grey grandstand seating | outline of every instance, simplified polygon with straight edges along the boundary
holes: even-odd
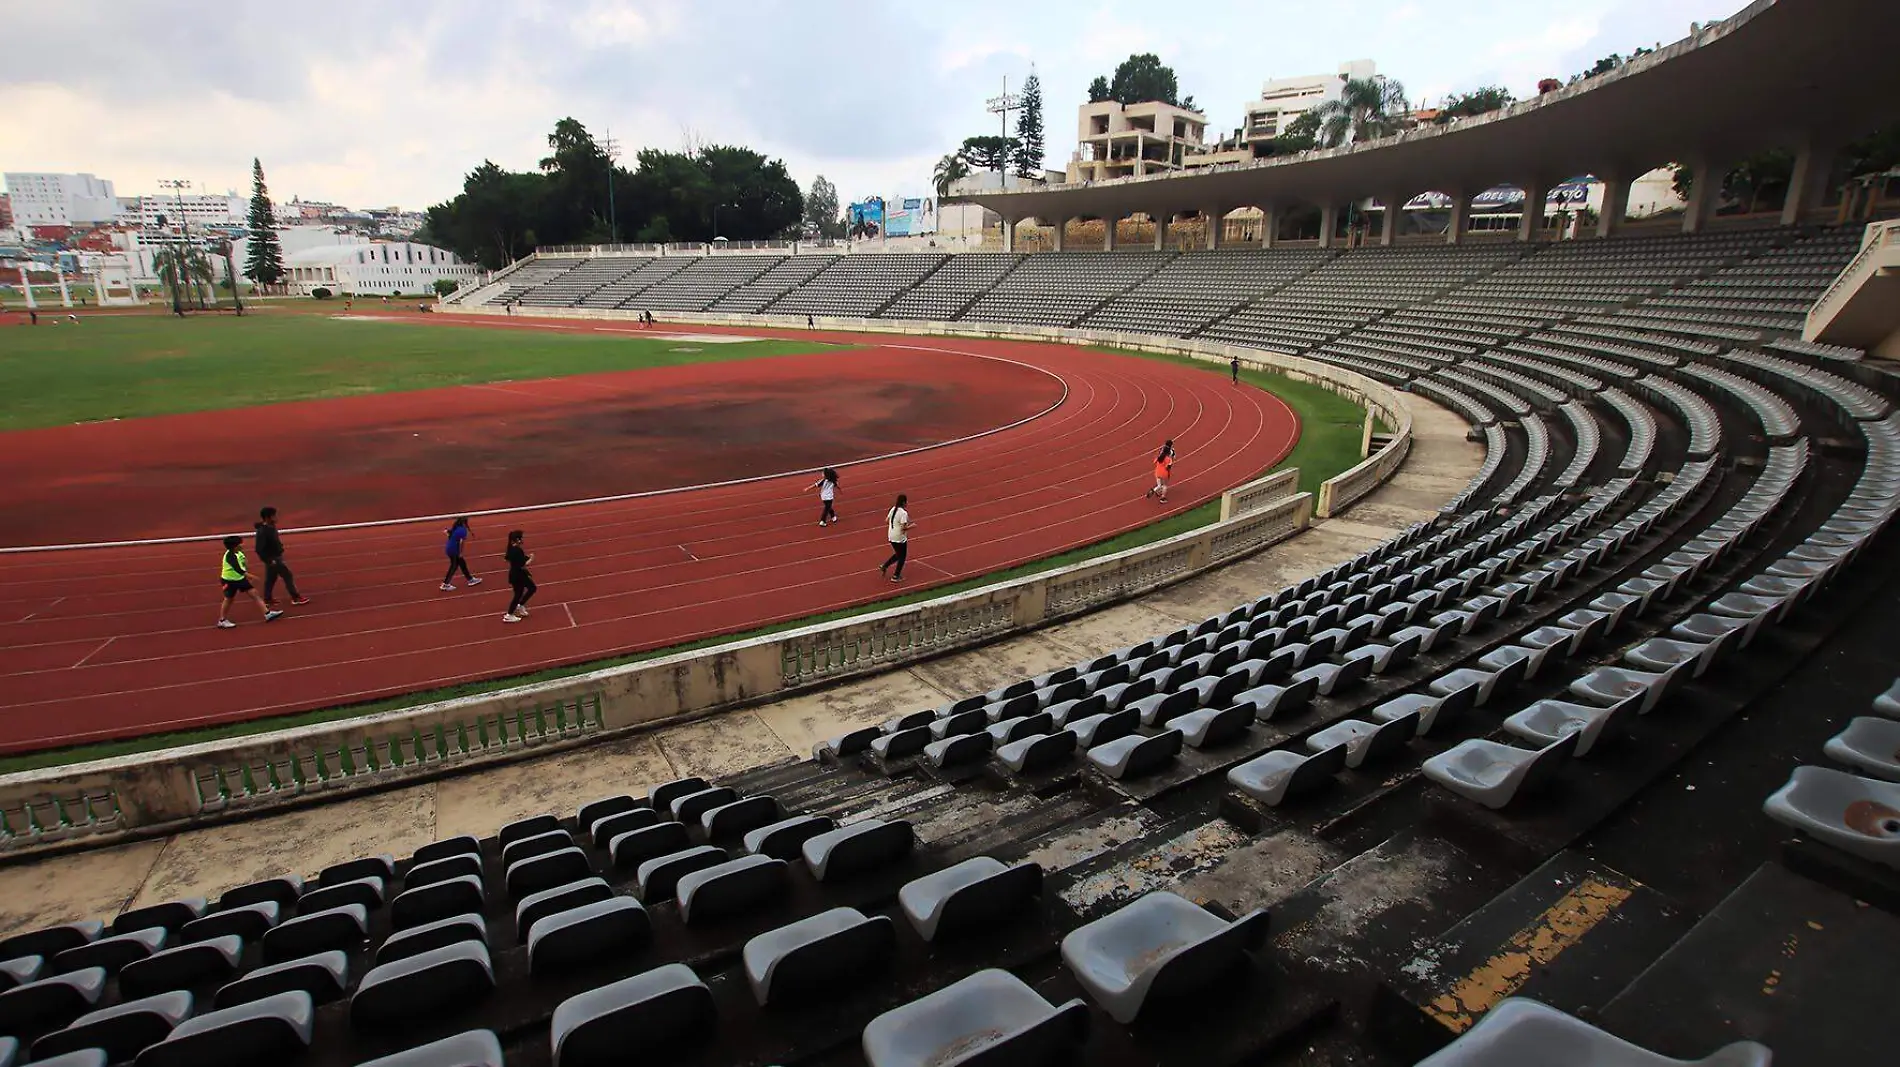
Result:
[[[866,317],[874,314],[899,294],[911,288],[942,264],[949,257],[939,254],[907,253],[844,255],[766,308],[767,312],[800,315],[805,314]]]
[[[947,321],[956,319],[977,297],[991,288],[1023,260],[1021,255],[998,253],[967,253],[949,257],[931,274],[909,290],[898,295],[882,313],[882,317]]]
[[[779,262],[779,257],[758,255],[712,256],[687,259],[682,267],[642,288],[624,293],[615,305],[650,312],[677,311],[700,311],[738,287],[750,283]]]
[[[758,312],[830,265],[833,257],[822,255],[778,257],[767,270],[716,299],[706,310],[720,312]]]
[[[1028,256],[959,314],[959,320],[1069,327],[1112,297],[1149,277],[1175,257],[1174,253],[1132,252]]]

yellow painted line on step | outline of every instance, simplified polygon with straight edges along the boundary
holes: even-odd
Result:
[[[1448,992],[1437,997],[1425,1010],[1453,1033],[1463,1033],[1501,1000],[1513,995],[1529,979],[1535,967],[1548,965],[1567,949],[1576,944],[1631,896],[1633,889],[1587,878],[1516,934],[1496,953],[1465,976]]]

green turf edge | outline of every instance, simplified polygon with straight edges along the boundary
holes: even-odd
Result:
[[[172,733],[0,757],[0,774],[9,774],[331,722],[566,677],[877,612],[950,595],[1136,548],[1211,524],[1219,519],[1219,498],[1198,507],[1108,539],[1021,566],[841,610],[663,648],[530,673],[418,692],[381,700]],[[1264,371],[1242,370],[1242,381],[1280,395],[1301,418],[1301,435],[1292,451],[1273,470],[1297,465],[1301,472],[1299,491],[1316,493],[1320,484],[1358,463],[1365,409],[1317,385]],[[1213,373],[1227,374],[1226,367],[1179,356],[1097,347],[1093,351],[1172,362]]]

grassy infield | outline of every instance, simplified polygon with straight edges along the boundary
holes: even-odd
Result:
[[[226,408],[282,401],[809,352],[826,346],[804,341],[765,341],[698,347],[623,334],[609,335],[528,331],[502,333],[446,326],[349,322],[309,316],[265,313],[251,318],[173,322],[157,316],[92,317],[79,325],[0,333],[0,431],[92,420]],[[975,579],[749,632],[575,666],[425,692],[364,704],[0,759],[0,774],[364,715],[558,677],[918,602],[1148,544],[1217,521],[1218,500],[1143,528],[1041,561]],[[1281,466],[1299,466],[1302,491],[1316,491],[1320,483],[1358,462],[1363,409],[1323,389],[1274,374],[1243,371],[1242,380],[1283,397],[1302,419],[1302,436]],[[1225,367],[1139,351],[1123,354],[1174,362],[1225,375]]]

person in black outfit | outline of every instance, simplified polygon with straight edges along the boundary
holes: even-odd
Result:
[[[265,566],[263,597],[267,603],[274,604],[274,591],[277,581],[282,580],[293,604],[305,605],[310,601],[299,593],[292,572],[284,560],[284,546],[275,524],[277,512],[275,507],[267,506],[260,509],[260,521],[254,524],[256,553]]]
[[[530,614],[526,604],[538,590],[528,569],[534,558],[524,547],[524,530],[512,530],[508,535],[508,544],[504,555],[509,567],[508,577],[513,593],[508,610],[501,619],[505,623],[516,623],[522,621]]]
[[[1241,366],[1239,358],[1236,356],[1231,359],[1231,384],[1237,385]]]

